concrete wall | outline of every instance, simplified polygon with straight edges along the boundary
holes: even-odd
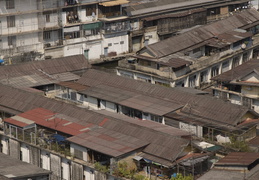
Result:
[[[71,162],[71,172],[72,170],[71,175],[71,179],[74,180],[79,180],[83,179],[83,166],[74,162]]]
[[[20,159],[20,143],[15,140],[11,139],[9,139],[10,152],[10,156],[17,159]]]
[[[50,162],[51,166],[50,166],[51,168],[50,169],[52,172],[52,178],[50,179],[55,180],[59,180],[59,177],[61,177],[61,158],[59,156],[52,154],[50,154]]]
[[[61,171],[63,179],[66,180],[70,180],[71,178],[70,179],[71,174],[71,170],[70,167],[71,161],[68,160],[64,158],[63,157],[61,161],[62,173]]]
[[[29,146],[25,145],[27,144],[21,143],[20,148],[22,149],[20,150],[22,155],[21,160],[25,162],[30,163],[31,162],[30,159],[30,151]]]

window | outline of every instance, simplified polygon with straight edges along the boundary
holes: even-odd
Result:
[[[109,48],[111,45],[112,47],[112,43],[108,43]]]
[[[7,16],[7,27],[15,27],[15,16]]]
[[[49,31],[47,31],[43,33],[43,38],[44,40],[48,40],[51,39],[51,32]]]
[[[86,6],[86,16],[90,16],[95,17],[96,7],[96,5],[88,5],[90,6]]]
[[[6,0],[6,9],[14,9],[15,7],[14,0]]]
[[[77,149],[74,149],[74,156],[79,159],[83,159],[83,152]]]
[[[124,41],[120,41],[120,44],[124,44]]]
[[[8,46],[15,46],[16,42],[16,36],[8,36]]]
[[[46,22],[50,22],[50,14],[46,14],[45,16],[46,18]]]
[[[197,49],[193,49],[193,54],[197,53],[201,51],[201,48],[195,48]]]

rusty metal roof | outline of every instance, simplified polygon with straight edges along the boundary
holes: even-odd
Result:
[[[179,58],[172,58],[167,61],[169,62],[161,62],[159,63],[173,68],[178,68],[184,66],[190,65],[192,63],[189,61],[187,61],[183,59]]]
[[[258,161],[259,157],[259,153],[253,152],[231,152],[223,158],[218,161],[215,165],[216,166],[230,166],[241,165],[248,166],[255,162],[256,161]]]

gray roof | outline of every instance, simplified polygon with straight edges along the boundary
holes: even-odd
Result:
[[[72,56],[47,60],[41,61],[35,61],[26,63],[11,65],[4,66],[0,66],[0,83],[22,88],[25,87],[32,87],[41,85],[52,84],[61,81],[67,81],[76,80],[80,77],[73,73],[90,67],[90,65],[83,55],[76,55]]]
[[[196,45],[200,43],[205,43],[205,41],[218,36],[218,35],[226,33],[238,28],[242,28],[242,27],[255,22],[259,23],[259,14],[256,10],[252,9],[249,9],[233,15],[228,18],[206,25],[199,27],[184,33],[153,44],[147,46],[146,48],[152,52],[158,58],[159,58],[182,51]]]
[[[157,101],[172,103],[176,105],[184,107],[181,112],[185,114],[196,116],[200,118],[204,118],[217,123],[222,123],[232,125],[237,125],[237,123],[244,120],[242,116],[248,112],[248,108],[243,106],[232,104],[219,99],[213,97],[197,95],[191,92],[186,91],[179,88],[172,88],[164,87],[157,85],[153,85],[148,83],[142,82],[108,73],[95,70],[89,68],[77,82],[87,86],[89,86],[93,89],[97,86],[97,90],[99,86],[107,87],[111,87],[107,89],[108,95],[110,94],[109,89],[115,89],[118,93],[120,98],[118,102],[123,102],[123,100],[129,98],[133,93],[139,94],[139,97],[148,97],[159,100]],[[135,99],[132,103],[141,101]],[[114,99],[116,102],[116,94],[114,94]],[[173,106],[172,110],[176,108],[178,106]],[[96,92],[95,97],[99,96]],[[129,93],[122,94],[125,92],[131,92]],[[105,97],[100,95],[100,98]],[[104,93],[103,89],[101,93]],[[147,98],[147,101],[151,101]]]
[[[0,153],[0,160],[1,158],[0,167],[0,178],[1,180],[1,175],[8,178],[31,178],[44,175],[47,175],[51,174],[51,171],[45,170],[40,168],[36,166],[19,160],[11,157],[2,153]]]
[[[182,107],[182,105],[165,100],[142,94],[136,93],[138,92],[128,91],[123,89],[110,86],[106,85],[97,85],[99,86],[92,87],[80,92],[80,93],[88,95],[94,97],[112,102],[128,107],[152,114],[161,115],[161,116],[165,114],[176,110]]]

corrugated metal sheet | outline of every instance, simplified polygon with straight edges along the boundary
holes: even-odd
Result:
[[[179,35],[178,36],[174,36],[165,40],[147,46],[147,48],[151,50],[156,56],[160,58],[184,50],[211,38],[215,37],[233,30],[239,28],[241,28],[245,26],[255,22],[259,23],[259,14],[256,10],[250,9],[237,14],[236,14],[228,18],[214,23],[199,27]],[[233,42],[233,40],[230,41]]]
[[[216,166],[219,165],[224,166],[222,165],[230,166],[241,165],[248,166],[250,165],[259,159],[259,153],[251,152],[230,152],[228,155],[221,159],[215,164]]]

